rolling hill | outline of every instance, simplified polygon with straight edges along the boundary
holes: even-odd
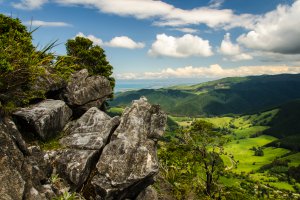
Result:
[[[146,96],[152,104],[160,104],[167,113],[177,116],[215,116],[227,114],[242,114],[253,113],[272,108],[283,104],[292,100],[300,98],[300,74],[282,74],[280,75],[269,75],[242,77],[231,77],[190,86],[176,86],[168,88],[156,89],[145,89],[134,91],[130,91],[116,94],[115,98],[109,105],[114,106],[123,107],[129,104],[132,100],[137,99],[141,96]]]

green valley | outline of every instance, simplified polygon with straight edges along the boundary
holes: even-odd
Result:
[[[116,95],[116,99],[111,103],[112,107],[107,112],[112,116],[121,114],[125,105],[140,96],[146,96],[151,102],[160,104],[168,113],[167,129],[164,138],[160,143],[161,150],[160,156],[166,154],[166,150],[174,139],[180,141],[185,131],[192,127],[195,120],[204,121],[213,124],[213,131],[221,133],[222,137],[230,141],[224,145],[224,152],[221,156],[225,169],[219,180],[226,191],[231,191],[230,197],[225,195],[226,199],[234,198],[257,199],[261,198],[280,199],[299,199],[300,186],[299,173],[300,155],[299,151],[300,135],[299,117],[300,113],[300,100],[298,100],[300,93],[296,88],[300,88],[300,75],[278,75],[276,76],[266,76],[239,78],[227,78],[216,81],[190,86],[177,86],[155,90],[143,90],[126,92]],[[182,172],[178,166],[167,173],[161,173],[156,189],[162,193],[170,193],[177,199],[183,198],[190,190],[184,181],[179,178],[183,176],[188,180],[188,172]],[[181,156],[168,152],[171,161],[173,156]],[[285,94],[279,95],[279,91]],[[237,106],[229,106],[235,104]]]

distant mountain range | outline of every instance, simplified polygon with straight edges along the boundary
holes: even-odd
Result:
[[[151,103],[156,104],[160,104],[165,111],[170,114],[180,116],[212,116],[230,114],[245,114],[258,112],[276,107],[293,100],[300,99],[300,74],[282,74],[280,75],[269,75],[242,77],[232,77],[189,86],[177,86],[160,89],[143,89],[135,91],[130,91],[116,94],[115,99],[109,104],[112,106],[116,106],[123,107],[129,104],[132,100],[137,99],[141,96],[146,96]]]

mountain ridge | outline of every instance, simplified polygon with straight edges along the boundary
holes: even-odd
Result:
[[[141,96],[146,96],[152,104],[160,104],[169,114],[181,116],[217,116],[229,114],[245,114],[258,112],[276,107],[292,100],[300,98],[300,74],[281,74],[279,75],[268,75],[241,77],[230,77],[189,86],[175,86],[158,89],[144,89],[133,91],[129,91],[116,94],[115,99],[109,104],[112,106],[116,106],[123,107],[129,104],[132,100],[140,97]]]

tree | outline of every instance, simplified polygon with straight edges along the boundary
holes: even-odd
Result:
[[[228,140],[219,133],[214,130],[212,124],[205,121],[197,120],[192,123],[190,128],[180,130],[180,134],[176,135],[177,139],[167,144],[162,149],[160,155],[163,165],[163,171],[166,172],[174,171],[172,176],[168,177],[172,184],[176,186],[180,185],[181,188],[186,183],[192,185],[190,189],[199,195],[203,194],[212,198],[220,197],[221,188],[218,181],[220,176],[224,171],[225,167],[223,162],[220,156],[224,153],[223,146]]]
[[[263,148],[262,147],[258,147],[258,148],[254,150],[254,155],[257,156],[264,156]]]
[[[109,79],[111,84],[112,88],[114,88],[115,82],[114,78],[111,77],[113,68],[107,60],[104,50],[98,45],[93,45],[93,42],[87,38],[83,37],[75,37],[77,38],[68,40],[66,44],[67,56],[60,56],[56,65],[56,69],[61,72],[63,76],[67,78],[73,72],[84,68],[88,69],[89,73],[92,75],[100,75],[104,76]]]
[[[43,73],[43,65],[47,64],[53,57],[46,55],[47,48],[41,51],[37,51],[32,42],[31,32],[27,31],[26,27],[22,25],[20,20],[16,19],[0,14],[0,110],[2,114],[11,107],[19,106],[28,103],[31,99],[42,95],[42,92],[38,91],[32,91],[29,87],[33,84],[37,77]]]

